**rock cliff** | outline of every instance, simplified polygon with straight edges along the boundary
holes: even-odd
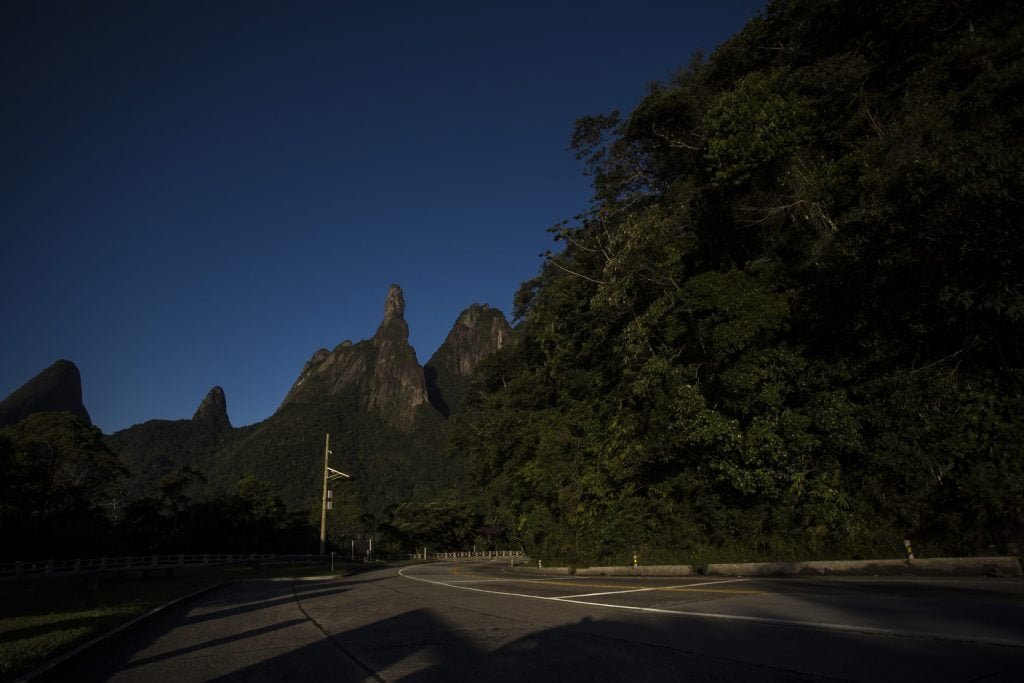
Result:
[[[418,407],[428,402],[424,374],[408,341],[409,329],[404,317],[405,303],[401,287],[391,284],[385,302],[384,317],[373,337],[354,344],[346,340],[332,350],[320,349],[306,363],[299,377],[286,396],[282,405],[315,401],[349,392],[356,392],[364,409],[378,412],[385,421],[403,430],[412,429]]]
[[[385,305],[385,316],[373,339],[376,350],[373,381],[368,399],[370,407],[379,409],[383,416],[401,427],[411,427],[414,420],[416,408],[428,402],[423,369],[418,363],[415,352],[408,342],[409,330],[404,317],[405,304],[402,290],[396,285],[390,286]]]
[[[81,376],[75,364],[67,360],[58,360],[16,390],[0,403],[0,426],[17,423],[32,414],[44,412],[68,412],[91,424],[91,420],[82,400]]]
[[[214,386],[203,400],[192,418],[193,422],[201,423],[212,431],[219,432],[232,428],[227,412],[226,399],[223,389],[219,386]]]
[[[428,394],[432,405],[446,416],[458,407],[462,400],[468,378],[483,359],[507,345],[512,339],[512,329],[501,311],[484,304],[474,304],[462,312],[444,341],[425,366],[425,372]]]

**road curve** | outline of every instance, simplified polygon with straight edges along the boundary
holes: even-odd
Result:
[[[548,681],[575,680],[678,681],[853,680],[1024,681],[1024,579],[734,579],[719,577],[546,577],[508,573],[500,563],[435,563],[405,567],[372,569],[341,578],[249,582],[232,585],[162,614],[50,674],[50,680],[112,681],[445,680]]]

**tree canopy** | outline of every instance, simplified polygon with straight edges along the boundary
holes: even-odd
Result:
[[[551,230],[560,246],[517,294],[518,343],[484,364],[472,392],[458,446],[465,450],[487,517],[529,541],[534,551],[581,563],[626,556],[636,546],[652,557],[812,557],[893,554],[904,537],[934,552],[1015,551],[1024,537],[1024,364],[1024,242],[1019,215],[1024,182],[1024,22],[1017,2],[830,2],[779,0],[706,59],[698,54],[668,82],[655,84],[632,112],[583,117],[577,124],[571,146],[594,180],[594,199],[585,213]]]

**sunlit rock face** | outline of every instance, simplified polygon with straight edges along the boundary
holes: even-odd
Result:
[[[404,317],[405,303],[402,291],[398,285],[391,285],[386,299],[384,318],[373,339],[377,351],[374,368],[374,375],[369,396],[369,405],[378,409],[399,427],[412,427],[417,407],[428,402],[423,369],[419,364],[414,351],[408,342],[409,330]]]
[[[432,405],[446,415],[461,404],[467,381],[482,360],[498,351],[511,341],[513,331],[502,312],[485,304],[474,304],[461,313],[444,342],[425,366],[428,394]]]
[[[13,424],[35,413],[48,412],[68,412],[91,424],[91,420],[82,400],[81,376],[77,367],[73,362],[66,360],[58,360],[16,390],[0,403],[0,426]]]
[[[355,392],[364,408],[376,411],[388,422],[401,429],[412,429],[418,406],[428,403],[423,371],[408,340],[409,332],[404,316],[405,304],[401,287],[391,284],[385,302],[384,317],[373,338],[356,343],[346,340],[332,350],[319,349],[306,364],[282,405],[320,400],[349,391]]]

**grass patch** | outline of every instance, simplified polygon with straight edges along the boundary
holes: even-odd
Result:
[[[10,680],[133,618],[165,603],[222,582],[254,578],[317,576],[331,573],[329,565],[321,565],[232,566],[175,570],[169,577],[165,571],[153,571],[147,576],[141,571],[126,572],[121,578],[115,573],[101,575],[91,582],[83,576],[0,582],[0,680]],[[335,575],[351,573],[354,569],[373,566],[336,563]]]

